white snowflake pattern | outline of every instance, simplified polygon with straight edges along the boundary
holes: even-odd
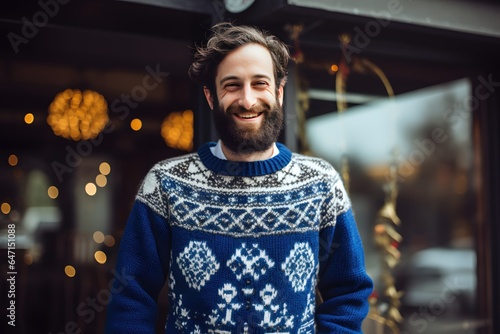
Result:
[[[245,243],[243,243],[241,248],[237,249],[236,251],[227,262],[227,266],[231,269],[236,276],[238,280],[247,275],[251,276],[256,280],[266,273],[268,269],[274,266],[274,261],[270,259],[266,252],[258,247],[258,244],[253,244],[252,247],[247,247]]]
[[[314,270],[314,257],[311,249],[308,243],[295,243],[294,247],[281,267],[290,281],[295,292],[304,291],[307,282]]]
[[[189,244],[177,258],[177,262],[182,272],[185,277],[189,287],[200,290],[211,277],[213,275],[217,272],[220,266],[210,248],[206,246],[206,242],[194,241],[190,241]]]

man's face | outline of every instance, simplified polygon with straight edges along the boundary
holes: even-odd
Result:
[[[205,88],[205,94],[210,105],[214,112],[215,125],[222,141],[228,149],[236,153],[246,153],[261,152],[270,148],[273,142],[277,140],[283,125],[283,112],[281,107],[283,99],[283,86],[277,88],[274,78],[273,63],[268,50],[259,44],[247,44],[229,53],[219,65],[215,80],[216,96],[214,96]]]

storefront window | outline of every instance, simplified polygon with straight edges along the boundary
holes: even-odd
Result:
[[[362,104],[352,105],[343,112],[333,112],[309,118],[305,125],[310,152],[329,161],[344,175],[348,175],[348,186],[365,248],[367,269],[375,281],[377,297],[383,298],[384,281],[381,277],[389,271],[384,266],[387,255],[375,241],[375,226],[390,184],[390,167],[394,166],[397,189],[395,207],[400,224],[394,224],[395,231],[401,235],[402,241],[393,240],[393,245],[401,255],[396,255],[398,264],[389,273],[394,277],[396,290],[402,292],[398,309],[402,316],[401,333],[474,333],[478,325],[475,318],[476,300],[476,257],[474,231],[476,212],[475,203],[476,185],[474,181],[471,110],[475,106],[469,79],[461,79],[397,95],[392,99],[382,96]]]

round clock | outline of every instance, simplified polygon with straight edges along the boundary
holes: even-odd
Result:
[[[224,0],[224,3],[226,10],[232,13],[239,13],[244,11],[252,5],[255,1],[256,0]]]

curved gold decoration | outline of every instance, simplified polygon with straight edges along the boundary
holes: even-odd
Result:
[[[309,109],[309,95],[303,88],[301,84],[299,72],[299,66],[306,60],[301,49],[299,38],[304,29],[303,24],[296,24],[294,25],[287,25],[283,28],[290,34],[290,38],[293,42],[294,50],[292,57],[296,65],[293,69],[295,81],[294,82],[296,94],[296,114],[298,127],[297,132],[298,140],[300,148],[300,153],[307,155],[312,155],[308,144],[305,127],[306,119],[306,114]]]
[[[395,279],[391,271],[400,261],[400,254],[398,247],[402,240],[402,236],[396,231],[396,227],[402,223],[396,213],[396,203],[398,191],[397,184],[397,149],[393,151],[394,158],[390,168],[388,181],[385,190],[386,194],[385,203],[378,212],[375,224],[375,242],[381,252],[382,260],[382,273],[380,278],[382,285],[380,297],[374,296],[370,297],[370,311],[367,318],[372,320],[376,326],[376,333],[384,334],[388,332],[395,334],[400,333],[399,326],[403,319],[399,310],[401,305],[400,300],[402,293],[395,288]],[[353,57],[350,64],[343,56],[336,76],[336,84],[337,106],[340,122],[342,122],[342,116],[347,107],[347,102],[345,96],[347,79],[351,71],[358,73],[365,73],[370,72],[378,76],[383,84],[389,97],[394,99],[394,91],[384,72],[377,66],[366,58]],[[349,168],[346,143],[343,143],[342,168],[341,172],[347,191],[349,188]],[[344,55],[351,40],[350,35],[346,34],[339,35],[342,51]],[[340,140],[345,140],[345,137]]]
[[[394,160],[386,187],[386,198],[385,203],[378,213],[375,228],[375,241],[382,254],[381,297],[374,295],[370,297],[370,309],[367,319],[372,321],[367,325],[378,334],[400,334],[399,325],[403,319],[399,311],[401,292],[395,288],[395,280],[392,274],[392,270],[399,262],[400,255],[398,246],[402,239],[401,235],[395,229],[401,223],[396,213],[397,190],[396,159],[397,151],[394,150]],[[345,58],[341,58],[335,80],[337,107],[341,123],[343,113],[347,108],[347,102],[345,96],[347,79],[351,71],[358,73],[370,72],[378,76],[383,84],[389,97],[393,98],[394,94],[391,84],[382,70],[369,60],[362,58],[353,58],[351,64],[347,63]],[[302,153],[306,154],[310,153],[307,143],[305,129],[305,114],[309,107],[309,96],[297,85],[297,108],[298,134],[302,149]],[[299,37],[304,28],[300,25],[289,25],[285,27],[294,43],[296,51],[293,57],[297,65],[304,63],[304,56],[300,48]],[[341,174],[347,191],[349,191],[349,166],[347,154],[347,146],[344,135],[340,132],[339,136],[343,152],[341,170]],[[340,38],[344,53],[350,39],[349,35],[343,34]],[[322,303],[322,297],[317,290],[316,301],[318,305]],[[294,70],[298,82],[298,66]]]

